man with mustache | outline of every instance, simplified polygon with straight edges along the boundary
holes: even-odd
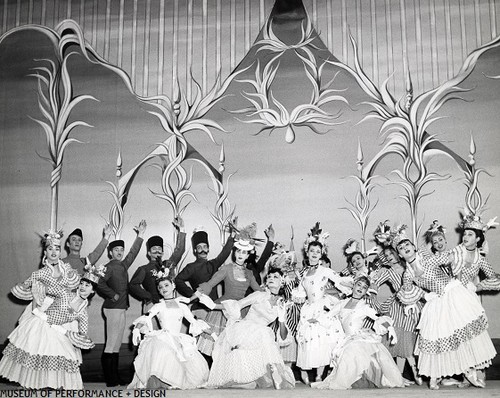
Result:
[[[171,256],[165,260],[161,260],[164,253],[163,248],[163,239],[159,236],[153,236],[149,238],[146,244],[149,263],[138,268],[132,277],[129,284],[129,288],[131,295],[143,302],[142,313],[146,314],[153,305],[159,302],[160,296],[156,286],[156,279],[155,275],[159,272],[168,272],[171,279],[175,278],[176,266],[180,261],[185,251],[185,247],[186,235],[184,231],[184,220],[180,217],[176,217],[172,223],[177,230],[177,237],[176,246]]]
[[[186,265],[175,279],[175,283],[177,291],[184,296],[192,299],[196,298],[195,293],[200,284],[209,281],[222,264],[225,262],[230,253],[234,243],[235,230],[231,227],[231,232],[220,254],[214,259],[208,260],[209,246],[208,235],[206,231],[202,230],[195,230],[191,238],[193,253],[196,257],[195,261]],[[199,319],[204,319],[207,314],[206,307],[196,302],[192,306],[192,313]],[[213,289],[209,295],[212,300],[217,299],[217,289]],[[233,223],[231,226],[236,226],[234,221]]]

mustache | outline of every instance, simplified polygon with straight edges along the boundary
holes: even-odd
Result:
[[[208,251],[204,250],[200,250],[202,251],[199,251],[196,253],[201,254],[208,254]]]

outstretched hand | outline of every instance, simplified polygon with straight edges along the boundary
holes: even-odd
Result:
[[[184,221],[182,217],[180,216],[176,216],[178,217],[175,217],[172,223],[175,228],[180,231],[183,231],[184,227]]]
[[[138,235],[138,236],[142,237],[146,229],[147,225],[146,221],[144,219],[140,221],[139,225],[134,227],[134,229]]]
[[[270,224],[267,229],[264,230],[264,233],[269,241],[274,241],[275,236],[275,232],[273,227],[272,224]]]

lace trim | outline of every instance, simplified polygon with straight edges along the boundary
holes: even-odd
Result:
[[[78,361],[68,359],[62,356],[32,355],[18,348],[11,343],[9,343],[3,352],[3,355],[10,358],[14,362],[31,369],[38,370],[49,370],[58,371],[62,370],[69,373],[78,373],[80,365]]]
[[[475,320],[471,322],[462,328],[454,331],[454,333],[450,336],[445,338],[441,338],[437,340],[428,340],[419,335],[418,343],[419,349],[423,352],[434,354],[457,350],[461,344],[476,337],[488,329],[488,322],[485,315],[482,315]]]

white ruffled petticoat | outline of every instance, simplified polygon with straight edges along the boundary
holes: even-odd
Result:
[[[492,360],[497,354],[487,330],[488,324],[484,309],[474,293],[467,289],[457,280],[453,280],[447,285],[443,294],[427,302],[422,311],[420,320],[418,325],[419,333],[414,353],[419,356],[418,363],[419,374],[435,378],[460,374],[471,368],[481,369],[490,365]]]
[[[38,389],[44,388],[83,389],[83,385],[80,370],[80,366],[82,362],[81,351],[72,345],[70,341],[65,335],[50,327],[49,323],[31,314],[31,304],[26,307],[19,320],[19,324],[8,337],[9,343],[3,352],[3,356],[0,362],[0,375],[11,381],[17,382],[25,388]]]
[[[203,357],[198,351],[196,345],[196,340],[191,336],[181,333],[173,333],[163,330],[158,330],[152,332],[145,336],[139,347],[138,354],[134,362],[135,372],[134,377],[128,388],[146,388],[150,377],[155,376],[162,382],[169,385],[174,388],[183,389],[192,389],[201,387],[207,382],[209,371],[207,363]]]

